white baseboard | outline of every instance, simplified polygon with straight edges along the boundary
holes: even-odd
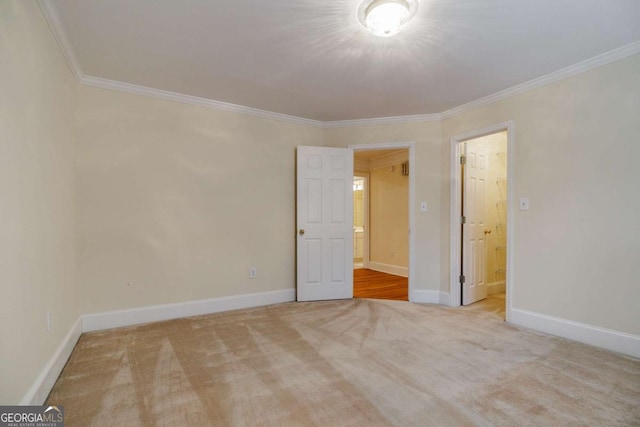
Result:
[[[525,310],[513,308],[510,313],[510,322],[528,328],[602,348],[634,357],[640,359],[640,336],[603,328],[573,321],[537,313]]]
[[[386,273],[404,277],[408,277],[408,268],[406,267],[399,266],[381,263],[370,260],[368,268],[372,270]]]
[[[20,401],[19,405],[42,405],[46,399],[66,363],[82,332],[81,321],[79,318],[71,328],[62,341],[32,385]]]
[[[449,305],[449,294],[445,292],[432,290],[413,290],[411,302],[416,303],[429,303],[434,304]]]
[[[506,289],[506,282],[504,281],[498,281],[490,283],[489,283],[485,286],[487,286],[487,291],[488,295],[492,295],[502,293],[504,293]]]
[[[173,319],[246,308],[262,306],[279,303],[295,301],[296,293],[294,288],[266,292],[192,301],[170,304],[151,306],[82,315],[82,331],[87,332]]]

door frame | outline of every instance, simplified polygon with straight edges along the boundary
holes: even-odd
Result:
[[[369,268],[369,254],[370,256],[369,247],[369,184],[370,174],[367,172],[360,172],[356,171],[354,166],[354,177],[359,177],[364,179],[363,205],[363,259],[362,264],[365,269]],[[355,210],[355,204],[354,207]]]
[[[461,153],[461,143],[473,139],[507,130],[507,221],[506,286],[506,321],[510,321],[511,316],[513,288],[514,226],[514,215],[515,173],[514,169],[515,137],[515,122],[511,120],[464,133],[451,137],[450,164],[451,175],[450,180],[450,281],[449,306],[456,307],[461,305],[461,294],[459,278],[461,274],[461,242],[462,234],[460,224],[460,217],[462,198],[461,166],[459,160]]]
[[[415,281],[414,277],[415,273],[413,266],[415,265],[415,232],[411,232],[415,229],[415,213],[414,209],[415,203],[415,176],[416,172],[415,157],[415,141],[407,141],[405,142],[369,143],[365,144],[352,144],[347,146],[355,152],[360,151],[394,149],[408,149],[409,153],[409,193],[408,197],[409,225],[409,254],[408,277],[408,296],[409,302],[415,302],[414,289],[414,285]]]

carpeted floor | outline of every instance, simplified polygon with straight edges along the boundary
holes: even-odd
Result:
[[[356,299],[329,302],[291,303],[85,334],[84,333],[46,403],[64,405],[67,426],[163,425],[180,426],[230,425],[235,426],[288,426],[307,425],[330,426],[427,426],[502,425],[507,426],[640,425],[640,361],[574,342],[510,326],[495,314],[474,306],[457,309],[395,301]]]

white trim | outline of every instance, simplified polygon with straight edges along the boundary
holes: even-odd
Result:
[[[373,125],[379,125],[398,124],[415,122],[438,121],[442,119],[441,114],[437,113],[435,114],[424,114],[400,116],[373,118],[362,119],[342,120],[330,121],[324,122],[324,128],[338,128],[362,126]]]
[[[459,278],[460,274],[461,232],[459,224],[461,196],[460,167],[459,159],[460,153],[460,143],[470,139],[477,138],[506,130],[507,134],[507,254],[506,265],[507,269],[506,278],[506,320],[510,322],[510,316],[512,305],[513,259],[514,237],[514,210],[511,205],[515,195],[515,168],[514,164],[515,146],[515,125],[513,121],[508,121],[451,137],[450,174],[451,172],[450,198],[450,302],[451,307],[460,306],[460,287]]]
[[[432,290],[428,290],[416,289],[413,294],[414,298],[413,298],[412,302],[417,303],[424,303],[445,305],[449,305],[449,294],[445,292]]]
[[[414,302],[414,297],[413,295],[415,283],[415,233],[411,230],[415,230],[415,177],[416,173],[415,150],[415,141],[409,141],[407,142],[370,143],[364,144],[355,144],[347,146],[355,151],[377,150],[384,149],[396,149],[407,148],[409,152],[409,242],[408,290],[409,301]]]
[[[193,105],[243,114],[266,119],[277,120],[296,124],[322,128],[325,122],[285,114],[277,113],[259,109],[188,95],[128,83],[112,80],[88,76],[84,76],[80,81],[81,84],[88,86],[119,91],[133,94],[146,96]]]
[[[408,267],[399,266],[395,265],[387,264],[374,261],[369,261],[369,269],[376,271],[403,277],[408,277],[409,270]]]
[[[74,323],[32,385],[20,401],[19,405],[42,405],[45,401],[65,365],[73,350],[80,336],[82,331],[80,318]]]
[[[54,37],[60,48],[76,81],[80,82],[84,75],[80,67],[75,54],[64,27],[61,22],[60,17],[53,1],[54,0],[38,0],[38,4],[52,32]]]
[[[470,111],[529,91],[585,72],[593,69],[631,56],[640,53],[640,41],[632,43],[531,80],[439,113],[422,114],[348,120],[322,121],[284,114],[218,101],[111,80],[83,75],[75,60],[75,57],[64,34],[64,30],[58,31],[54,24],[53,31],[74,73],[81,84],[108,89],[116,90],[180,102],[251,115],[259,117],[323,128],[336,128],[378,125],[387,125],[418,122],[438,121],[454,117]],[[50,0],[39,0],[39,2],[46,2],[48,6],[52,4]]]
[[[420,114],[348,120],[320,121],[208,99],[111,80],[84,75],[58,13],[53,0],[38,0],[39,5],[65,57],[73,75],[79,83],[90,86],[121,91],[189,104],[193,104],[265,118],[324,128],[335,128],[395,124],[444,120],[472,110],[534,89],[640,53],[640,41],[631,43],[545,75],[439,113]]]
[[[467,112],[529,91],[588,71],[601,66],[626,58],[635,54],[640,53],[640,40],[632,43],[555,71],[543,76],[536,78],[464,104],[440,113],[441,120],[447,119]]]
[[[266,292],[192,301],[170,304],[142,307],[84,315],[82,317],[82,331],[87,332],[160,321],[241,309],[295,301],[295,288]]]
[[[513,308],[510,322],[514,324],[546,333],[591,345],[627,355],[640,359],[640,336],[626,333],[542,314],[526,310]]]

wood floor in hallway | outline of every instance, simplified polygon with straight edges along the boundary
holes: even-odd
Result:
[[[408,301],[408,278],[367,269],[354,269],[354,298],[361,298],[384,299]]]
[[[506,293],[500,293],[491,295],[490,295],[485,299],[464,307],[463,309],[471,312],[475,312],[479,315],[485,315],[491,317],[497,317],[505,321]]]

